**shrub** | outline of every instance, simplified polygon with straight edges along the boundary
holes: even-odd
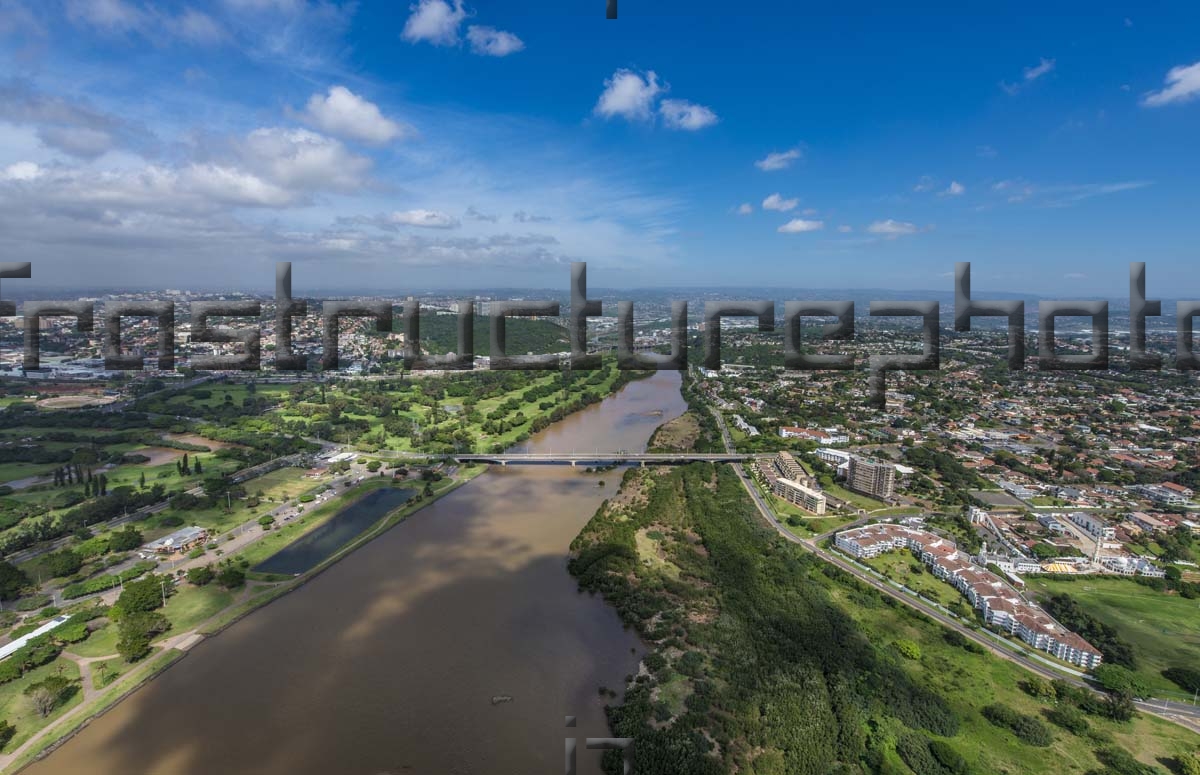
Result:
[[[1021,741],[1037,747],[1048,747],[1053,741],[1053,736],[1048,727],[1036,718],[1028,715],[1022,714],[1002,704],[995,704],[984,707],[981,711],[982,715],[990,722],[997,726],[1007,728]]]
[[[1073,706],[1065,705],[1050,709],[1046,714],[1047,719],[1056,725],[1078,736],[1082,736],[1088,732],[1090,725],[1082,711]]]
[[[204,586],[213,581],[215,574],[210,565],[188,569],[186,576],[187,581],[197,586]]]
[[[226,567],[219,572],[216,576],[216,582],[226,589],[231,589],[238,588],[244,585],[245,581],[245,573],[241,569],[233,567]]]
[[[918,644],[908,639],[899,639],[893,643],[894,649],[904,657],[911,660],[919,660],[922,654]]]

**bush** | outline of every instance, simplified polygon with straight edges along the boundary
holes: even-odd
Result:
[[[2,750],[11,740],[15,734],[16,730],[14,726],[5,720],[0,720],[0,750]]]
[[[227,589],[239,588],[245,584],[245,573],[241,569],[233,567],[225,567],[216,576],[216,580],[218,584]]]
[[[210,566],[203,566],[189,569],[186,575],[187,581],[192,584],[198,586],[204,586],[212,582],[215,577],[215,573]]]
[[[1200,691],[1200,670],[1188,667],[1183,667],[1175,666],[1162,671],[1163,676],[1177,685],[1182,689],[1188,692],[1195,692]]]
[[[1077,736],[1083,736],[1088,732],[1090,725],[1082,711],[1073,706],[1065,705],[1050,709],[1046,714],[1047,720]]]
[[[911,660],[919,660],[922,655],[919,645],[911,640],[905,639],[899,639],[893,643],[894,649],[904,657]]]
[[[1019,740],[1033,746],[1042,747],[1048,747],[1053,741],[1053,736],[1049,728],[1038,719],[1018,712],[1002,704],[994,704],[984,707],[981,711],[982,715],[992,724],[1009,729]]]

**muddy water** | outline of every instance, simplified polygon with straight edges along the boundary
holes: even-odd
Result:
[[[193,649],[187,657],[28,771],[34,775],[206,775],[221,774],[310,775],[531,775],[563,771],[563,737],[579,737],[579,773],[598,773],[594,752],[585,752],[582,737],[608,737],[598,686],[620,687],[641,654],[637,640],[600,599],[580,594],[565,568],[566,548],[603,499],[615,493],[620,472],[592,476],[566,466],[511,466],[492,470],[426,508],[304,586]],[[534,451],[642,450],[657,425],[683,412],[678,373],[662,373],[627,386],[620,394],[558,423],[530,442]],[[563,716],[578,716],[577,728],[565,730]]]

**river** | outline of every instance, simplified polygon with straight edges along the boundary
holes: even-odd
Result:
[[[584,737],[609,737],[598,686],[620,689],[640,659],[641,644],[602,600],[580,593],[565,568],[568,545],[604,499],[616,493],[621,471],[589,475],[568,466],[511,466],[493,469],[427,507],[306,584],[194,648],[189,655],[27,771],[31,775],[307,775],[535,775],[562,772],[564,737],[579,737],[579,773],[598,773],[598,752],[584,750]],[[660,372],[552,426],[531,440],[532,451],[643,450],[656,426],[684,412],[678,372]],[[576,728],[564,728],[564,715],[578,716]],[[500,694],[512,701],[492,704]]]

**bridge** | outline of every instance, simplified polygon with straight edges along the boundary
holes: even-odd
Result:
[[[502,465],[517,464],[568,464],[574,466],[581,464],[597,466],[626,464],[651,465],[681,465],[697,461],[717,462],[721,463],[740,462],[754,459],[756,455],[733,453],[644,453],[620,452],[571,452],[567,453],[511,453],[489,454],[460,454],[451,456],[461,462],[477,462]]]

